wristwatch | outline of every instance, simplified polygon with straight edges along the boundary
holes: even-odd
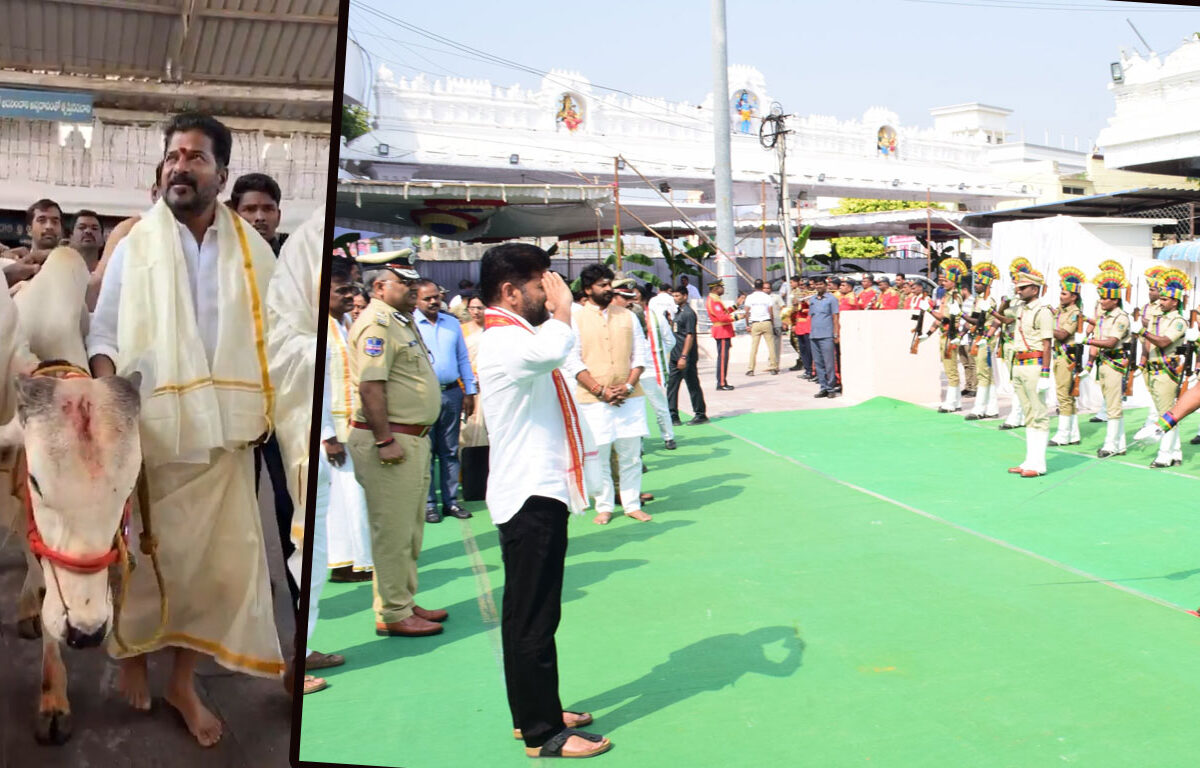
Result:
[[[634,390],[634,385],[627,382],[625,385],[626,393],[631,394]]]

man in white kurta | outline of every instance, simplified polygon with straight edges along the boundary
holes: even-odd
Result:
[[[353,293],[356,289],[350,278],[350,261],[342,259],[332,259],[327,330],[332,407],[331,431],[321,433],[322,453],[331,464],[331,482],[329,512],[327,524],[328,550],[325,560],[314,560],[315,566],[326,562],[332,573],[329,580],[337,582],[371,581],[373,566],[365,494],[354,473],[354,463],[345,446],[350,434],[350,418],[357,405],[355,401],[357,388],[352,384],[350,366],[350,349],[348,345],[349,313],[353,306]]]
[[[230,669],[267,677],[282,677],[284,667],[275,626],[262,528],[254,484],[252,446],[271,430],[277,389],[267,361],[266,292],[276,261],[267,243],[217,200],[227,180],[231,140],[228,128],[207,115],[177,115],[165,128],[164,196],[132,230],[115,251],[100,292],[87,345],[93,375],[142,373],[141,440],[158,549],[169,607],[166,624],[160,628],[159,595],[150,567],[134,569],[127,600],[120,613],[123,635],[135,648],[108,647],[121,662],[121,686],[134,708],[149,709],[145,653],[169,646],[175,648],[174,665],[165,695],[200,744],[209,747],[221,738],[222,724],[197,696],[193,679],[195,665],[204,654]]]
[[[676,446],[666,390],[669,374],[668,368],[671,352],[675,343],[675,337],[670,328],[670,322],[662,311],[658,311],[653,305],[653,299],[648,300],[644,291],[642,297],[643,301],[649,366],[644,377],[639,380],[654,411],[665,447],[669,450],[674,450]]]
[[[626,515],[641,521],[650,521],[650,516],[641,510],[641,438],[648,434],[643,391],[639,383],[641,373],[648,365],[647,341],[631,311],[612,304],[612,272],[601,264],[587,266],[581,274],[581,285],[589,300],[571,319],[575,341],[564,369],[568,377],[576,382],[575,393],[581,417],[595,446],[596,454],[587,459],[588,487],[595,492],[596,524],[607,524],[611,519],[615,501],[615,491],[610,470],[611,452],[616,451],[622,508]]]

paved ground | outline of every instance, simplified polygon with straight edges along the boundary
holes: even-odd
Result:
[[[182,720],[157,697],[148,715],[129,710],[115,688],[117,666],[102,650],[64,650],[70,678],[69,692],[74,718],[74,737],[63,747],[42,747],[33,739],[33,725],[40,680],[41,642],[20,639],[16,633],[16,600],[24,575],[23,559],[16,540],[4,541],[5,532],[0,533],[0,655],[5,661],[0,666],[0,768],[158,768],[166,765],[175,768],[282,768],[287,767],[292,703],[280,683],[232,673],[208,661],[200,667],[200,694],[225,723],[225,738],[211,750],[202,750],[183,726]],[[268,489],[261,497],[275,599],[276,623],[285,654],[290,659],[294,626]],[[155,694],[161,692],[168,666],[157,654],[151,660],[151,683]]]

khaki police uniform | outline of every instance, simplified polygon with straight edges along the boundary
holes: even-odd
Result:
[[[957,291],[946,293],[938,310],[942,315],[939,349],[944,370],[950,389],[956,392],[960,387],[960,381],[957,339],[961,308],[958,304]]]
[[[400,622],[412,615],[417,587],[417,561],[422,545],[425,501],[430,483],[431,442],[425,434],[441,413],[441,393],[430,355],[413,320],[377,298],[373,298],[349,331],[352,382],[356,389],[365,381],[385,381],[388,422],[426,430],[411,435],[393,429],[392,435],[404,450],[405,459],[398,464],[382,465],[372,430],[367,427],[360,396],[351,424],[352,428],[347,445],[354,463],[355,476],[365,493],[375,566],[373,582],[373,606],[378,622]]]
[[[1067,331],[1069,335],[1066,341],[1053,341],[1054,355],[1053,367],[1059,416],[1071,416],[1077,414],[1076,398],[1071,396],[1075,361],[1069,355],[1067,347],[1074,343],[1074,335],[1082,330],[1082,313],[1077,304],[1067,307],[1059,307],[1054,310],[1055,330]]]
[[[1169,312],[1158,312],[1145,327],[1146,333],[1166,337],[1172,342],[1166,347],[1162,349],[1148,342],[1149,350],[1147,369],[1148,386],[1156,411],[1161,414],[1168,410],[1175,402],[1182,362],[1178,351],[1184,340],[1187,324],[1181,313],[1176,309]]]
[[[977,392],[978,382],[976,367],[976,357],[970,354],[970,346],[965,344],[959,346],[958,352],[963,368],[964,389],[973,392]],[[961,304],[962,318],[966,317],[975,311],[977,298],[972,295],[966,294]],[[963,336],[962,341],[966,341],[969,333],[973,327],[964,320],[960,323]]]
[[[1154,320],[1162,314],[1162,310],[1157,301],[1150,301],[1140,309],[1139,319],[1145,329],[1150,330],[1154,327]],[[1139,342],[1138,347],[1143,350],[1142,354],[1144,360],[1149,361],[1149,356],[1156,348],[1143,339]],[[1144,381],[1149,391],[1151,384],[1151,378],[1149,368],[1145,367],[1142,372]]]
[[[1109,419],[1120,419],[1123,413],[1122,400],[1124,393],[1124,377],[1128,363],[1122,348],[1128,339],[1130,331],[1130,316],[1122,309],[1117,307],[1108,312],[1100,311],[1093,337],[1097,339],[1117,338],[1117,345],[1111,349],[1097,348],[1098,357],[1096,364],[1098,368],[1098,376]]]
[[[983,311],[985,323],[972,331],[974,341],[973,345],[976,349],[975,354],[971,356],[973,373],[980,391],[993,385],[992,356],[991,341],[986,336],[987,330],[992,322],[990,314],[997,306],[995,300],[989,297],[977,296],[974,301],[972,312]]]
[[[1054,321],[1050,308],[1037,298],[1030,302],[1021,304],[1016,313],[1016,321],[1013,325],[1013,356],[1010,371],[1014,389],[1022,408],[1025,426],[1030,430],[1048,431],[1049,419],[1045,400],[1037,390],[1043,366],[1048,367],[1049,362],[1042,359],[1044,340],[1053,338]]]

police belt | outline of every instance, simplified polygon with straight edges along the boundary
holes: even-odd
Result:
[[[427,435],[433,425],[413,425],[401,424],[389,422],[388,427],[391,432],[406,434],[418,437],[423,437]],[[371,431],[372,427],[368,423],[351,420],[349,425],[354,428]]]
[[[1042,357],[1042,351],[1029,351],[1027,352],[1019,352],[1015,354],[1015,361],[1040,360]]]
[[[1145,367],[1149,372],[1157,372],[1161,371],[1171,373],[1175,372],[1179,365],[1180,358],[1170,358],[1166,360],[1149,362]]]

